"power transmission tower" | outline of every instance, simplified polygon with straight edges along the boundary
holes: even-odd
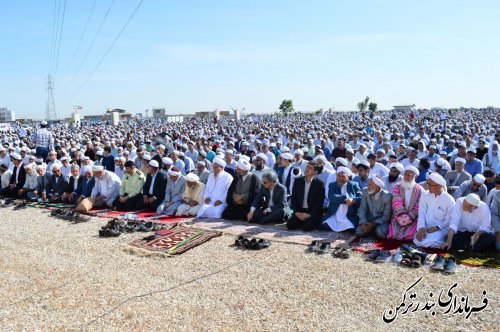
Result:
[[[47,77],[47,96],[46,115],[46,119],[47,121],[52,120],[56,120],[57,118],[54,99],[53,93],[54,91],[54,83],[51,76],[50,73]]]

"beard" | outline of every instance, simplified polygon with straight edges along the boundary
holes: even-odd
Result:
[[[401,184],[402,187],[407,190],[412,189],[415,185],[416,184],[414,180],[410,181],[402,181]]]
[[[397,176],[393,176],[389,174],[388,179],[390,183],[392,183],[396,181],[398,179],[399,175]]]

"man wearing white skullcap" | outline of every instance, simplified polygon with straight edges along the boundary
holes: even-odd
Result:
[[[91,196],[81,201],[75,210],[82,212],[87,212],[95,206],[106,206],[111,208],[115,200],[119,195],[121,181],[117,175],[113,172],[108,170],[104,170],[104,166],[91,166],[94,174],[95,183],[91,193]]]
[[[196,164],[196,169],[194,173],[199,177],[199,181],[206,185],[208,178],[210,174],[206,166],[206,161],[198,161]]]
[[[279,182],[287,188],[288,197],[291,193],[292,174],[293,169],[298,168],[292,163],[294,159],[292,153],[283,153],[280,155],[281,159],[280,162],[281,166],[277,169],[277,174]]]
[[[164,199],[158,207],[156,212],[159,214],[163,214],[171,216],[175,215],[177,209],[182,203],[182,196],[185,190],[186,184],[185,178],[182,174],[180,169],[176,166],[174,166],[169,169],[168,174],[168,179],[165,191],[165,195]]]
[[[417,246],[426,247],[440,248],[445,241],[447,234],[452,212],[455,202],[452,196],[446,192],[446,182],[443,177],[436,173],[431,173],[428,177],[427,181],[428,191],[422,194],[419,205],[419,213],[417,225],[417,234],[415,235],[414,242]]]
[[[177,208],[176,216],[195,216],[197,213],[203,201],[203,196],[205,188],[205,184],[200,181],[198,176],[192,172],[186,175],[186,185],[185,190],[182,196],[182,204]]]
[[[34,168],[35,164],[25,164],[24,167],[26,174],[26,180],[23,187],[19,192],[19,195],[22,196],[31,197],[28,195],[33,193],[32,192],[36,190],[38,182],[37,177],[38,179],[38,174],[36,173]]]
[[[236,171],[237,173],[237,177],[233,179],[227,193],[226,200],[227,206],[222,214],[222,218],[230,220],[241,220],[243,221],[247,219],[247,215],[250,210],[254,198],[260,190],[261,183],[259,178],[254,174],[250,173],[251,166],[249,162],[244,160],[240,160],[237,165]]]
[[[252,171],[253,175],[254,174],[261,180],[264,173],[270,169],[266,166],[267,161],[267,157],[263,154],[257,154],[253,162],[255,167]]]
[[[82,167],[83,174],[81,183],[78,186],[74,194],[75,205],[79,205],[82,200],[86,198],[91,196],[91,193],[95,184],[95,179],[93,175],[92,167],[88,165]]]
[[[13,166],[12,173],[8,186],[0,190],[0,195],[7,196],[11,196],[18,197],[19,191],[23,188],[26,178],[26,174],[25,170],[23,166],[22,159],[20,155],[16,153],[11,153],[10,155],[11,165]]]
[[[424,191],[422,187],[415,181],[418,173],[418,169],[411,165],[409,165],[404,168],[402,181],[395,184],[392,191],[393,196],[392,201],[392,218],[389,224],[387,239],[402,240],[412,240],[416,232],[419,207],[419,203],[421,196]],[[391,172],[393,169],[391,166]]]
[[[358,213],[358,209],[361,199],[362,191],[358,184],[350,179],[352,172],[347,168],[342,166],[337,169],[335,182],[330,183],[325,192],[328,196],[328,202],[327,211],[323,218],[321,228],[325,230],[332,230],[338,232],[350,229],[355,229],[358,225],[359,218]]]
[[[307,168],[308,161],[304,160],[303,158],[304,152],[300,148],[296,150],[295,149],[294,155],[295,161],[293,164],[294,167],[296,167],[300,168],[302,174],[303,173],[304,173],[306,166]]]
[[[142,202],[137,203],[136,209],[146,209],[156,211],[158,207],[163,200],[165,196],[165,190],[167,182],[167,176],[164,172],[159,169],[159,163],[155,160],[151,160],[148,162],[146,179],[142,191]]]
[[[454,163],[455,169],[448,171],[444,177],[447,184],[448,192],[453,195],[453,194],[458,188],[461,184],[472,179],[472,177],[464,168],[466,161],[464,158],[457,157],[459,158],[455,158]]]
[[[357,165],[358,175],[354,176],[353,181],[358,183],[359,187],[363,189],[367,188],[369,179],[369,177],[371,170],[369,162],[366,160],[362,160],[364,161],[360,161]]]
[[[198,211],[197,217],[204,218],[221,218],[223,212],[227,205],[226,200],[228,190],[232,182],[233,177],[223,170],[226,165],[225,161],[217,157],[213,159],[213,173],[209,175],[204,194],[204,200],[202,205]]]
[[[471,193],[464,197],[457,199],[453,210],[446,243],[442,245],[442,249],[449,249],[473,251],[484,251],[494,247],[496,240],[495,236],[492,232],[491,213],[487,205],[475,194]]]
[[[69,183],[69,179],[67,175],[62,174],[62,165],[59,163],[53,163],[52,168],[51,175],[48,176],[48,180],[46,186],[45,191],[42,195],[42,199],[44,200],[48,199],[51,202],[61,202],[63,195]]]
[[[388,192],[392,194],[395,185],[403,180],[404,166],[400,163],[390,163],[392,164],[388,164],[389,169],[389,173],[387,176],[383,177],[384,183],[384,189],[388,191]]]
[[[365,237],[374,232],[378,238],[386,239],[388,225],[391,216],[392,202],[392,194],[388,193],[384,188],[384,180],[378,175],[371,173],[367,188],[363,189],[361,201],[358,213],[359,217],[359,224],[355,231],[357,236],[361,237]]]
[[[481,174],[477,174],[470,180],[463,182],[456,190],[453,195],[456,200],[461,197],[464,197],[471,193],[478,195],[481,200],[485,201],[487,197],[487,189],[485,183],[485,177]]]

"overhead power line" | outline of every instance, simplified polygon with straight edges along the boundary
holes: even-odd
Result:
[[[56,27],[56,20],[57,4],[57,0],[54,0],[53,18],[52,33],[50,46],[50,50],[49,63],[48,72],[51,72],[53,63],[53,58],[55,50],[54,41],[55,41]]]
[[[60,50],[62,37],[63,30],[64,24],[65,12],[66,4],[66,0],[64,0],[64,2],[62,16],[60,29],[59,38],[56,57],[54,73],[54,81],[56,76],[58,67]]]
[[[78,89],[73,95],[74,96],[80,92],[80,91],[87,83],[100,66],[115,44],[118,40],[125,29],[130,22],[133,18],[138,10],[142,4],[144,0],[141,0],[137,6],[129,17],[125,24],[111,44],[102,57],[95,67],[86,79]]]

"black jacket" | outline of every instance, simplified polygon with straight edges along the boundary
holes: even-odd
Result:
[[[167,176],[164,172],[159,170],[156,175],[155,180],[153,184],[153,196],[159,201],[163,201],[164,197],[165,197],[165,193],[167,182]],[[151,184],[152,178],[151,174],[147,173],[146,181],[143,187],[143,195],[149,195],[149,192]]]
[[[323,205],[325,197],[325,187],[323,182],[315,177],[312,181],[309,190],[307,200],[308,209],[311,216],[311,218],[321,218],[323,211]],[[294,180],[293,190],[291,198],[291,207],[294,212],[303,212],[304,210],[302,207],[304,198],[305,190],[305,176],[303,176],[298,178]]]

